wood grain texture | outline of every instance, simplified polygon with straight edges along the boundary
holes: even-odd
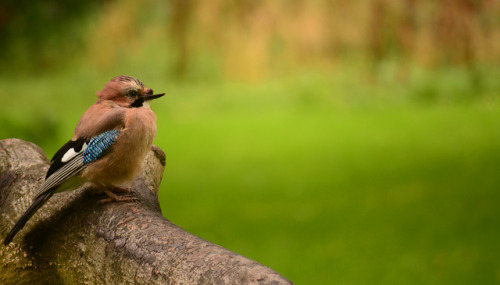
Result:
[[[162,178],[166,155],[155,145],[146,157],[144,174],[134,181],[132,188],[133,194],[139,199],[135,202],[99,204],[99,200],[106,197],[97,189],[82,187],[78,190],[55,194],[33,217],[8,246],[0,245],[0,284],[291,284],[291,282],[273,270],[258,263],[193,235],[165,219],[161,214],[157,192]],[[0,140],[0,234],[4,237],[20,215],[30,204],[49,166],[47,158],[41,149],[35,144],[17,139]]]

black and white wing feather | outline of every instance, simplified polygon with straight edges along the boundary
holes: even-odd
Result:
[[[51,160],[52,163],[47,173],[46,178],[33,202],[12,228],[4,240],[5,245],[9,244],[18,232],[24,227],[27,222],[40,207],[52,196],[59,185],[78,172],[83,169],[83,152],[86,147],[86,140],[82,138],[75,141],[71,140],[61,147]]]
[[[37,196],[42,196],[45,192],[50,191],[55,188],[80,171],[85,167],[84,162],[84,152],[87,147],[88,142],[85,138],[81,138],[74,141],[70,140],[58,150],[51,160],[51,165],[47,172],[46,179],[42,185]]]
[[[82,138],[75,140],[70,140],[57,151],[51,161],[52,163],[47,173],[46,178],[32,204],[18,220],[4,240],[5,245],[9,244],[17,233],[23,228],[26,223],[41,206],[55,193],[59,186],[85,168],[87,164],[92,162],[102,157],[109,148],[116,140],[120,132],[119,130],[110,130],[88,140]]]

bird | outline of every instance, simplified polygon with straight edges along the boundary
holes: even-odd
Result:
[[[63,145],[54,155],[44,181],[32,203],[17,221],[3,241],[4,245],[8,245],[34,214],[57,192],[73,190],[89,183],[106,193],[110,197],[105,202],[115,201],[124,202],[134,200],[134,198],[115,194],[129,191],[130,184],[143,168],[143,161],[151,147],[157,131],[155,114],[148,105],[151,100],[162,97],[166,93],[153,94],[153,90],[145,87],[141,81],[131,76],[120,75],[113,78],[105,84],[104,88],[96,93],[98,97],[97,101],[86,110],[76,125],[72,139]]]

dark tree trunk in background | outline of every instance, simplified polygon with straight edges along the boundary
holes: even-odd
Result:
[[[189,34],[189,25],[192,12],[193,0],[171,0],[171,14],[169,27],[170,29],[170,34],[175,52],[174,67],[173,65],[174,74],[178,79],[182,79],[186,74],[189,58],[189,48],[188,44]]]
[[[105,198],[95,189],[86,188],[56,194],[39,210],[8,246],[0,245],[0,284],[282,284],[292,283],[269,268],[235,253],[190,234],[167,220],[161,214],[157,194],[162,177],[165,161],[164,153],[154,146],[146,158],[144,175],[134,181],[132,187],[133,195],[138,198],[137,202],[100,204],[98,200]],[[0,234],[3,239],[17,219],[27,208],[42,182],[49,165],[46,156],[37,145],[17,139],[0,140]]]
[[[371,13],[371,17],[369,21],[368,33],[367,37],[369,50],[372,58],[373,63],[376,64],[387,56],[387,50],[388,46],[387,41],[387,37],[388,27],[386,23],[388,18],[388,8],[387,3],[383,0],[376,0],[372,2],[370,13]]]
[[[440,3],[435,24],[434,37],[438,51],[445,64],[460,64],[472,68],[476,60],[475,49],[473,44],[474,38],[474,27],[478,14],[481,1],[469,0],[443,0]]]
[[[403,7],[402,9],[398,27],[398,45],[402,55],[407,58],[411,58],[413,54],[414,45],[416,38],[416,31],[417,25],[416,21],[417,5],[417,0],[405,0],[403,3]]]

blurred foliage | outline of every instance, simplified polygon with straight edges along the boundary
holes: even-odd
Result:
[[[158,117],[158,134],[155,143],[167,152],[167,166],[159,195],[164,215],[193,233],[270,266],[298,284],[499,284],[499,220],[500,120],[500,5],[498,1],[444,0],[382,0],[360,1],[332,0],[297,1],[283,0],[201,0],[117,0],[80,2],[59,0],[21,3],[5,1],[0,4],[0,99],[0,138],[17,137],[39,144],[50,157],[70,137],[80,116],[96,98],[94,94],[112,77],[122,73],[140,78],[149,88],[169,94],[151,105]]]
[[[3,67],[1,72],[7,74],[39,72],[57,68],[61,62],[70,61],[78,53],[82,52],[84,45],[84,39],[79,28],[81,22],[92,8],[96,7],[97,1],[52,0],[44,1],[37,0],[31,1],[24,1],[7,0],[0,2],[0,37],[2,41],[0,48],[0,62]]]
[[[255,82],[274,75],[281,75],[306,68],[326,70],[338,69],[358,59],[372,64],[373,71],[386,61],[397,61],[400,66],[399,77],[404,80],[408,63],[429,68],[443,66],[461,66],[470,70],[483,65],[498,65],[500,61],[499,2],[491,0],[444,0],[440,1],[392,0],[353,1],[337,0],[287,1],[246,0],[242,1],[218,0],[214,1],[180,0],[163,1],[149,0],[139,2],[130,0],[93,1],[51,0],[25,2],[5,1],[0,4],[0,35],[6,44],[0,45],[0,64],[11,67],[1,71],[8,74],[64,69],[76,62],[101,69],[111,69],[126,58],[141,51],[147,53],[152,49],[163,50],[162,67],[179,78],[194,73],[203,76],[218,73],[227,78]]]

